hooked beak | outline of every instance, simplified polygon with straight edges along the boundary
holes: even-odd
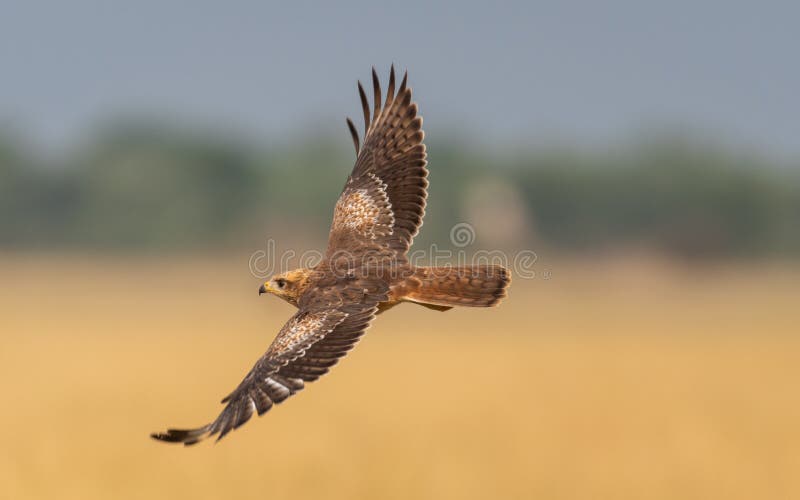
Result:
[[[259,296],[264,293],[267,293],[268,291],[265,285],[266,284],[262,284],[259,289]]]

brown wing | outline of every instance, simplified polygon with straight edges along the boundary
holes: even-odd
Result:
[[[257,362],[237,388],[222,401],[226,406],[214,422],[195,429],[170,429],[163,433],[151,434],[154,439],[191,445],[218,433],[221,440],[226,434],[247,422],[255,412],[261,415],[277,404],[304,388],[304,383],[315,380],[321,376],[353,347],[376,314],[378,301],[386,300],[386,287],[377,281],[360,281],[343,284],[338,281],[334,289],[311,293],[300,305],[300,310],[284,326],[266,352]]]
[[[406,86],[407,74],[403,78],[399,89],[395,95],[395,74],[392,66],[386,101],[382,107],[380,83],[373,67],[374,106],[371,114],[366,95],[360,82],[358,86],[363,108],[365,128],[364,143],[361,148],[358,134],[351,120],[347,120],[357,152],[356,163],[335,208],[328,249],[329,253],[361,245],[376,245],[393,250],[397,257],[403,257],[410,247],[422,223],[427,195],[426,147],[423,143],[422,119],[418,114],[417,104],[412,102],[411,89]]]

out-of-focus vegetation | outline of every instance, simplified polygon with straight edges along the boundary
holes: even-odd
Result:
[[[0,413],[0,499],[218,499],[223,498],[438,499],[799,499],[800,401],[796,302],[800,267],[784,264],[753,267],[734,263],[705,272],[673,262],[548,261],[552,280],[515,280],[508,298],[498,309],[460,309],[442,313],[407,304],[382,314],[358,346],[327,375],[260,418],[255,418],[217,444],[205,442],[189,449],[152,441],[147,433],[171,426],[196,426],[211,420],[221,408],[218,400],[235,387],[294,309],[276,298],[256,295],[257,280],[247,273],[247,259],[210,257],[154,259],[134,256],[18,255],[1,258],[0,385],[8,409]]]
[[[428,142],[432,184],[429,212],[421,242],[441,242],[454,222],[468,220],[505,246],[534,245],[578,252],[638,248],[682,256],[800,256],[800,176],[797,167],[687,142],[663,139],[615,150],[588,151],[523,149],[490,153],[466,142]],[[66,247],[134,250],[151,248],[242,247],[287,230],[318,242],[326,233],[333,205],[354,158],[346,135],[335,139],[316,136],[285,145],[260,146],[216,134],[144,123],[109,126],[80,148],[60,157],[42,160],[21,142],[0,136],[0,247],[20,249]]]
[[[453,223],[467,221],[476,228],[479,248],[542,248],[534,280],[516,276],[509,296],[498,309],[459,309],[444,314],[408,304],[382,315],[360,345],[327,376],[290,401],[242,427],[216,446],[206,442],[188,451],[149,440],[148,433],[171,426],[198,426],[217,415],[219,398],[233,389],[294,309],[276,298],[258,297],[248,251],[270,236],[285,244],[308,244],[325,239],[333,205],[354,160],[348,137],[309,137],[300,142],[266,146],[198,130],[132,124],[110,127],[62,157],[43,156],[17,138],[0,139],[0,333],[0,388],[15,410],[0,413],[0,498],[243,498],[284,497],[383,498],[796,498],[800,489],[796,455],[800,445],[796,317],[799,265],[771,257],[800,257],[800,174],[797,167],[667,138],[615,150],[584,151],[524,148],[499,152],[463,142],[430,142],[431,194],[421,242],[446,246]],[[705,265],[690,266],[652,254],[709,258]],[[210,256],[182,254],[201,247],[231,250]],[[721,256],[765,257],[757,267]],[[152,251],[152,255],[102,254],[96,250]]]

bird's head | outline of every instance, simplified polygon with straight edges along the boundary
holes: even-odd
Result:
[[[279,297],[296,306],[300,295],[305,288],[309,273],[307,269],[298,269],[275,275],[269,280],[264,283],[259,289],[259,295],[265,293],[270,293]]]

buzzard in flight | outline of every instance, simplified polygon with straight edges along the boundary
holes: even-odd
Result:
[[[297,269],[275,276],[260,287],[259,292],[275,294],[298,308],[238,387],[221,401],[226,406],[213,422],[195,429],[173,429],[151,435],[154,439],[190,445],[215,434],[220,439],[249,420],[254,413],[261,415],[324,374],[355,345],[377,314],[401,302],[412,302],[437,310],[447,310],[455,306],[487,307],[496,305],[505,295],[511,277],[505,268],[493,264],[462,267],[416,267],[409,262],[406,255],[422,223],[427,193],[426,147],[423,143],[422,121],[405,75],[396,91],[395,72],[392,66],[385,102],[374,68],[372,72],[374,97],[372,110],[360,81],[358,87],[363,109],[365,130],[363,146],[352,120],[347,120],[357,154],[355,165],[336,204],[325,257],[316,267]]]

